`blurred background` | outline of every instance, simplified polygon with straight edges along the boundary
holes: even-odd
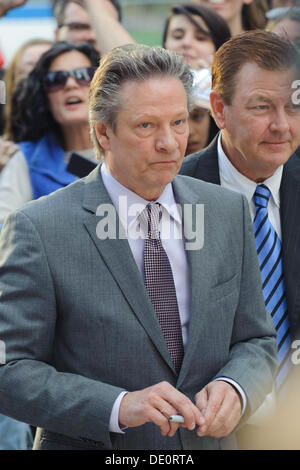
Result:
[[[29,0],[24,6],[10,11],[6,16],[1,19],[0,26],[0,46],[6,64],[10,60],[13,54],[20,45],[25,41],[34,37],[39,37],[52,40],[54,39],[55,20],[53,16],[52,4],[52,0]],[[162,33],[164,21],[170,8],[170,5],[174,4],[174,0],[119,0],[122,8],[122,22],[125,27],[132,35],[137,42],[149,45],[161,45],[162,41]],[[182,1],[179,3],[188,3],[188,1]]]

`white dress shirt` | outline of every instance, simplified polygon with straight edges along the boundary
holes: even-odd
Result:
[[[255,205],[253,200],[253,196],[257,187],[257,183],[249,179],[240,173],[232,164],[224,152],[222,147],[221,136],[220,134],[218,141],[218,158],[220,178],[221,186],[234,191],[244,194],[247,199],[249,204],[250,214],[253,222],[255,215]],[[280,205],[280,188],[283,168],[282,164],[275,172],[274,174],[263,182],[270,190],[271,194],[268,206],[268,212],[269,218],[279,238],[281,239]]]
[[[172,269],[177,299],[182,331],[183,343],[185,348],[187,342],[190,313],[189,296],[190,277],[184,243],[182,217],[181,213],[176,204],[172,186],[170,182],[156,201],[160,203],[162,208],[162,217],[160,223],[160,231],[162,244],[168,256]],[[144,249],[144,240],[148,234],[143,232],[143,228],[139,221],[139,215],[145,208],[149,202],[128,189],[118,182],[109,172],[104,161],[101,167],[101,174],[104,185],[115,207],[128,239],[128,242],[140,273],[144,279],[143,255]],[[117,398],[111,412],[109,428],[110,432],[123,432],[119,426],[118,417],[120,404],[123,396],[128,392],[124,391]],[[220,378],[216,380],[224,380],[230,383],[236,387],[242,397],[243,405],[243,413],[246,406],[246,397],[244,392],[240,386],[232,380],[227,378]],[[139,232],[140,237],[136,238]]]

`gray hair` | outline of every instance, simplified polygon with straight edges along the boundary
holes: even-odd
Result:
[[[152,47],[140,45],[134,45],[130,44],[113,49],[101,59],[101,63],[95,74],[91,84],[89,96],[89,117],[91,137],[98,158],[101,159],[104,152],[98,141],[94,128],[94,123],[101,122],[109,124],[115,133],[117,114],[121,107],[121,87],[125,82],[132,81],[141,82],[156,76],[174,77],[180,80],[186,92],[188,108],[189,112],[193,107],[193,76],[188,64],[178,55],[161,47]]]

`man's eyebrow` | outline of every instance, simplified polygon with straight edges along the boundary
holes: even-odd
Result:
[[[248,104],[260,102],[267,103],[271,103],[272,101],[271,99],[264,95],[254,95],[249,97]]]
[[[251,97],[250,97],[248,101],[249,103],[255,101],[261,101],[265,102],[270,103],[272,100],[264,95],[258,94],[259,95],[255,95]]]

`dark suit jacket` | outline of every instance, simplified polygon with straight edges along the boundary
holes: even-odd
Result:
[[[300,146],[295,153],[284,166],[280,191],[280,208],[282,235],[282,243],[284,272],[286,287],[288,310],[290,321],[292,338],[295,339],[300,336]],[[218,135],[208,147],[200,151],[185,158],[180,173],[189,176],[208,182],[220,185],[220,179],[218,162],[217,147]]]

